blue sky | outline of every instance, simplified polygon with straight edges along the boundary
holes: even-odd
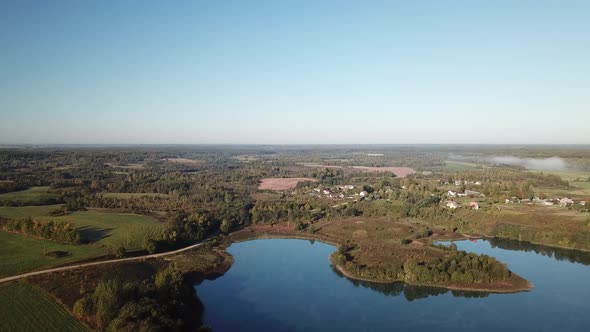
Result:
[[[172,1],[0,1],[0,143],[166,143],[354,144],[373,143],[396,144],[418,143],[590,143],[590,1]]]

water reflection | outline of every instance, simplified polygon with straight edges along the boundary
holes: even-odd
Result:
[[[425,299],[429,297],[442,295],[450,292],[454,297],[477,298],[483,298],[489,296],[490,293],[486,292],[461,291],[457,290],[451,290],[440,287],[424,286],[412,285],[401,282],[381,283],[357,280],[348,278],[332,265],[332,271],[340,277],[348,280],[357,287],[360,286],[377,292],[385,295],[394,297],[403,295],[408,301],[412,301],[416,300]]]
[[[579,263],[585,265],[590,265],[590,253],[577,250],[556,248],[530,243],[530,242],[496,238],[486,239],[490,244],[493,249],[497,247],[503,249],[527,252],[532,252],[561,261],[567,261],[573,263]]]

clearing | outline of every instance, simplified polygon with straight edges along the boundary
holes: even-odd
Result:
[[[298,182],[307,182],[305,181],[313,182],[317,182],[317,179],[309,178],[266,178],[262,179],[261,183],[258,188],[260,190],[286,190],[295,188]]]
[[[90,245],[73,245],[63,244],[53,241],[31,237],[24,235],[0,231],[0,262],[0,276],[4,276],[13,275],[37,269],[43,267],[51,267],[55,266],[104,255],[106,251],[98,246]],[[53,251],[64,251],[69,253],[69,257],[55,258],[44,255]]]
[[[49,192],[50,187],[42,186],[44,187],[32,187],[23,191],[11,192],[0,194],[0,201],[16,201],[32,205],[40,205],[47,204],[47,202],[55,201],[60,197],[57,195]]]
[[[357,166],[351,166],[351,168],[369,172],[390,172],[394,173],[397,177],[402,178],[415,173],[417,172],[413,169],[408,167],[377,167]]]
[[[152,238],[156,238],[160,235],[162,228],[161,223],[151,217],[141,215],[114,213],[108,210],[96,209],[85,211],[78,211],[64,216],[56,217],[39,217],[34,219],[39,220],[46,220],[63,221],[68,222],[80,230],[82,237],[94,241],[98,244],[113,249],[120,247],[124,247],[128,250],[136,250],[141,249],[145,240]]]
[[[0,217],[16,219],[19,218],[25,218],[30,217],[32,218],[42,216],[49,216],[49,212],[58,209],[63,205],[56,205],[31,206],[15,207],[0,207]]]
[[[23,282],[13,282],[9,284],[0,286],[0,330],[5,331],[89,331],[86,327],[79,322],[69,313],[62,307],[50,299],[40,290]]]

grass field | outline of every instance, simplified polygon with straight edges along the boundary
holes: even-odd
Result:
[[[127,199],[143,197],[170,197],[170,195],[157,193],[104,193],[103,196],[106,197],[122,199]]]
[[[53,241],[35,238],[19,234],[8,233],[4,231],[0,231],[0,275],[4,276],[9,275],[13,275],[29,271],[43,267],[49,267],[104,255],[107,251],[97,246],[91,245],[73,245],[61,244]],[[52,251],[67,251],[71,255],[61,258],[52,258],[44,254]]]
[[[571,170],[567,170],[565,171],[543,171],[544,174],[554,174],[559,176],[563,179],[567,181],[572,182],[578,179],[588,179],[590,176],[590,172]],[[540,171],[533,171],[536,172],[542,172]]]
[[[42,216],[49,216],[49,212],[57,209],[61,207],[61,205],[44,205],[42,206],[34,206],[12,207],[0,207],[0,217],[11,218],[23,218],[30,217],[32,218]]]
[[[14,201],[25,202],[31,204],[42,204],[46,201],[50,199],[55,199],[59,198],[58,195],[49,192],[50,187],[33,187],[26,190],[16,192],[12,192],[0,194],[0,201]]]
[[[457,171],[474,169],[483,166],[473,163],[445,160],[446,167],[445,168],[446,171]]]
[[[14,282],[4,285],[0,285],[0,331],[88,331],[88,329],[74,318],[74,317],[58,304],[51,300],[41,291],[23,282]]]
[[[96,244],[115,249],[119,247],[124,247],[129,250],[141,249],[145,240],[151,238],[157,238],[160,234],[162,228],[160,223],[156,219],[146,216],[131,214],[122,214],[99,210],[91,210],[87,211],[80,211],[59,217],[38,217],[37,220],[56,220],[65,221],[70,223],[81,231],[83,237],[87,238],[92,241],[96,241]]]

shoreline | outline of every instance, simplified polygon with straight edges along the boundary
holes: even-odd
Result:
[[[437,287],[451,290],[490,293],[505,294],[522,292],[531,290],[534,286],[531,282],[511,271],[511,276],[503,282],[510,281],[517,283],[524,283],[521,286],[511,285],[512,288],[507,289],[497,288],[481,288],[466,286],[450,285],[414,283],[396,280],[392,281],[376,280],[354,276],[343,267],[335,263],[331,255],[327,258],[331,265],[335,268],[347,278],[353,280],[384,284],[390,284],[396,282],[402,282],[406,284],[416,286]],[[246,228],[231,234],[227,239],[232,243],[237,243],[260,239],[296,239],[320,242],[337,247],[340,245],[336,239],[328,239],[311,234],[299,233],[294,234],[296,231],[284,232],[263,232],[250,228]],[[485,239],[485,237],[477,237],[461,234],[461,237],[453,240],[438,239],[435,241],[457,241],[473,239]]]
[[[506,280],[515,279],[520,279],[526,282],[526,287],[523,287],[511,289],[503,289],[481,288],[466,287],[453,285],[430,284],[414,283],[398,280],[388,281],[358,277],[352,274],[343,267],[333,262],[331,255],[329,258],[330,263],[343,275],[347,278],[352,280],[383,284],[389,284],[399,282],[409,285],[415,286],[434,287],[442,288],[450,290],[476,292],[502,294],[518,293],[521,292],[529,291],[535,286],[527,280],[512,272],[511,278]]]

